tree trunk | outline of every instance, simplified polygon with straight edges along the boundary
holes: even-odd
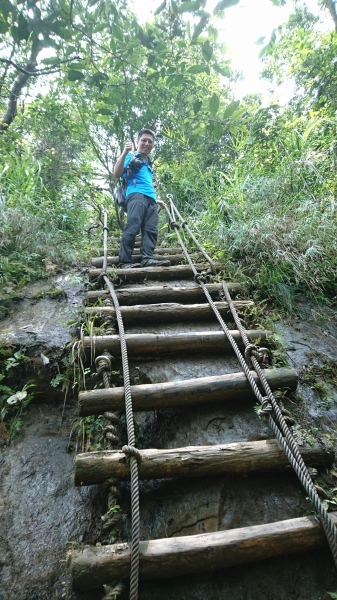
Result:
[[[0,132],[6,131],[13,121],[17,113],[17,106],[18,100],[22,90],[26,85],[31,76],[25,73],[20,73],[14,83],[11,89],[6,113],[2,116],[0,124]],[[37,57],[41,49],[39,45],[35,51],[32,50],[27,64],[24,68],[29,74],[34,71],[37,65]]]

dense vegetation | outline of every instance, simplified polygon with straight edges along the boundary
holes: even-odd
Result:
[[[92,224],[99,219],[103,205],[111,208],[111,227],[119,227],[111,196],[114,189],[113,166],[127,136],[132,138],[143,125],[158,131],[155,163],[162,197],[169,191],[208,249],[226,259],[228,275],[246,279],[258,293],[290,311],[299,293],[328,302],[336,300],[336,209],[337,187],[336,92],[337,19],[334,2],[323,2],[332,14],[330,33],[317,30],[319,17],[297,3],[288,23],[278,29],[261,52],[265,76],[274,86],[285,77],[295,78],[296,90],[294,97],[287,108],[274,104],[264,107],[260,95],[246,97],[241,103],[234,98],[231,85],[234,76],[224,48],[217,40],[217,20],[224,17],[223,11],[240,0],[221,0],[211,16],[204,0],[166,0],[158,6],[153,22],[140,26],[124,0],[70,0],[0,0],[0,110],[1,114],[0,193],[1,302],[17,294],[25,283],[52,272],[53,265],[65,267],[78,264],[86,258]]]

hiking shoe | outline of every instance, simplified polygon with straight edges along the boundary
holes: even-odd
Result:
[[[126,269],[137,268],[141,266],[141,263],[128,263],[124,264],[120,264],[118,268],[121,269]]]
[[[153,258],[149,259],[142,260],[141,265],[141,267],[148,267],[167,266],[171,266],[171,262],[168,260],[157,260]]]

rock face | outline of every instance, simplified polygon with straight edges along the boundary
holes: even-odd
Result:
[[[0,507],[0,600],[69,597],[66,571],[68,542],[80,544],[86,539],[93,520],[98,520],[105,507],[101,487],[78,489],[73,485],[72,472],[73,454],[67,452],[71,430],[77,418],[77,400],[69,394],[64,408],[64,393],[50,385],[50,381],[62,368],[61,360],[66,346],[74,338],[74,324],[78,318],[78,311],[84,295],[84,281],[78,276],[62,275],[26,287],[24,299],[15,305],[13,313],[0,323],[0,343],[3,348],[10,347],[13,353],[19,349],[27,358],[15,369],[18,387],[32,377],[37,385],[35,400],[29,407],[23,421],[22,432],[9,447],[1,447],[0,460],[0,484],[1,488]]]
[[[12,313],[0,322],[0,347],[12,348],[13,353],[19,349],[26,358],[22,363],[19,373],[26,379],[34,379],[38,385],[40,394],[47,394],[48,399],[60,399],[60,392],[50,385],[50,380],[58,374],[62,368],[60,361],[66,351],[66,347],[77,334],[74,324],[78,319],[78,312],[85,294],[83,277],[79,273],[75,275],[71,274],[60,275],[38,282],[26,287],[23,291],[24,295],[22,299],[13,306]]]
[[[35,284],[13,314],[0,323],[1,344],[11,343],[15,349],[21,348],[29,358],[27,377],[32,375],[37,379],[40,393],[38,403],[31,404],[24,421],[23,435],[1,451],[0,600],[67,599],[94,600],[102,598],[103,591],[73,594],[67,571],[67,552],[72,546],[95,541],[95,534],[106,508],[106,494],[101,486],[75,488],[72,477],[72,453],[67,452],[71,432],[77,417],[77,401],[69,395],[62,418],[64,396],[49,386],[50,378],[55,376],[64,347],[74,337],[69,321],[74,321],[84,294],[83,283],[62,276],[52,279],[53,285],[64,291],[55,299],[44,296],[32,304],[32,296],[44,289],[51,289],[51,283]],[[225,476],[200,479],[159,480],[140,483],[141,538],[150,539],[190,535],[287,519],[311,513],[312,509],[296,477],[289,473],[261,473],[247,476]],[[145,582],[140,585],[139,600],[280,600],[296,598],[300,600],[328,600],[327,591],[337,592],[337,579],[329,549],[300,555],[279,558],[222,571],[162,581]],[[252,402],[233,403],[225,405],[205,405],[196,409],[176,409],[137,413],[136,422],[139,448],[155,448],[228,443],[273,437],[267,425],[256,417]],[[130,361],[133,383],[154,383],[229,373],[237,370],[236,359],[213,356],[173,356],[143,361]],[[320,321],[311,313],[289,324],[280,323],[279,328],[289,345],[288,360],[301,374],[303,366],[308,370],[308,352],[319,350],[318,364],[326,357],[335,362],[337,357],[337,332],[330,322],[326,327],[327,335],[321,336]],[[299,391],[303,399],[289,401],[286,407],[295,410],[304,444],[315,426],[320,428],[313,443],[332,441],[336,419],[334,404],[325,410],[320,404],[317,390],[302,380]],[[123,484],[122,506],[129,513],[130,498],[128,484]],[[173,331],[176,326],[144,327],[149,332]],[[180,325],[178,330],[195,331],[195,323]],[[218,327],[208,324],[197,323],[199,331]],[[129,327],[127,332],[143,332],[142,327]],[[47,365],[41,354],[50,361]],[[310,328],[310,341],[306,340]]]

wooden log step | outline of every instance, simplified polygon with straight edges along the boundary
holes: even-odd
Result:
[[[126,343],[129,356],[139,356],[144,357],[144,355],[165,354],[181,352],[208,352],[231,351],[232,347],[227,337],[223,331],[210,331],[206,332],[195,332],[152,334],[148,333],[134,334],[125,334]],[[102,336],[86,336],[82,338],[83,347],[89,357],[92,353],[92,347],[96,357],[105,350],[108,350],[114,357],[121,356],[121,347],[119,335],[104,335]],[[245,332],[252,343],[258,339],[265,340],[270,332],[266,332],[262,330],[249,330]],[[231,333],[239,347],[244,347],[240,332],[232,329]]]
[[[187,262],[184,254],[163,255],[159,254],[154,254],[154,259],[159,260],[170,260],[171,265],[176,265],[183,261]],[[92,266],[98,268],[103,268],[103,257],[98,257],[96,258],[92,258],[91,261]],[[107,256],[108,265],[119,265],[119,256]],[[136,255],[132,255],[132,259],[133,263],[140,263],[141,258],[139,253]]]
[[[127,281],[137,281],[145,279],[172,280],[177,279],[189,279],[193,278],[193,272],[189,265],[174,265],[176,266],[160,267],[149,267],[129,269],[107,269],[107,274],[111,276],[112,275]],[[89,269],[89,280],[96,280],[103,271],[100,269]],[[195,267],[198,272],[207,271],[209,267],[208,263],[202,263],[200,264],[195,264]]]
[[[251,399],[255,397],[250,385],[243,372],[238,372],[219,376],[215,376],[161,383],[131,386],[133,409],[137,411],[149,410],[172,407],[184,407],[200,405],[206,403],[234,400]],[[106,411],[125,410],[124,399],[124,387],[116,387],[79,392],[79,410],[81,416],[102,414]],[[295,391],[297,384],[298,376],[295,370],[291,368],[276,368],[263,370],[271,390],[286,388],[291,391]],[[259,381],[255,371],[250,371],[258,386]]]
[[[327,547],[328,543],[318,517],[314,515],[305,517],[211,533],[187,536],[141,541],[139,546],[140,552],[140,579],[144,580],[175,577],[196,573],[205,572],[209,573],[221,569],[284,555],[310,551],[316,549]],[[114,545],[97,547],[85,547],[81,550],[73,550],[71,554],[71,569],[74,589],[79,591],[96,588],[116,579],[130,577],[130,548],[126,542]],[[337,522],[337,513],[331,513],[333,520]]]
[[[170,286],[169,284],[161,286],[147,286],[116,289],[118,300],[121,305],[150,304],[161,302],[177,302],[181,303],[186,302],[207,302],[202,288],[197,284],[194,283],[189,286]],[[96,290],[87,292],[87,302],[94,303],[100,298],[110,297],[109,290]],[[214,300],[220,299],[222,292],[222,285],[217,283],[205,285]],[[237,283],[227,282],[227,286],[232,296],[236,295],[242,291],[242,286]]]
[[[165,478],[200,477],[239,473],[249,473],[259,471],[266,471],[283,469],[287,467],[291,468],[287,458],[277,440],[269,440],[246,442],[208,446],[196,446],[171,449],[152,449],[140,450],[142,461],[139,466],[139,478],[143,480]],[[124,454],[120,451],[98,451],[79,454],[74,459],[75,486],[103,483],[107,478],[116,477],[123,480],[130,480],[130,467]],[[311,448],[301,448],[301,454],[307,466],[330,466],[334,460],[334,451],[321,448],[317,449]]]
[[[160,254],[158,255],[169,254],[179,254],[183,253],[181,247],[158,247],[154,249],[154,254]],[[107,253],[111,256],[118,256],[119,252],[119,247],[115,247],[113,248],[109,248]],[[133,252],[133,256],[134,255],[140,256],[140,247],[135,247]],[[95,252],[100,253],[98,254],[103,255],[103,248],[99,248],[101,249],[95,249]]]
[[[175,303],[162,303],[155,304],[128,306],[121,306],[121,313],[125,324],[150,323],[163,323],[189,321],[215,320],[216,318],[212,309],[209,304],[202,304],[186,305]],[[86,308],[85,313],[94,316],[99,316],[103,318],[107,315],[117,318],[113,307],[96,307],[94,308]],[[232,315],[227,302],[215,302],[215,305],[224,318]],[[250,301],[234,301],[234,306],[239,313],[248,307],[254,306],[254,302]]]

